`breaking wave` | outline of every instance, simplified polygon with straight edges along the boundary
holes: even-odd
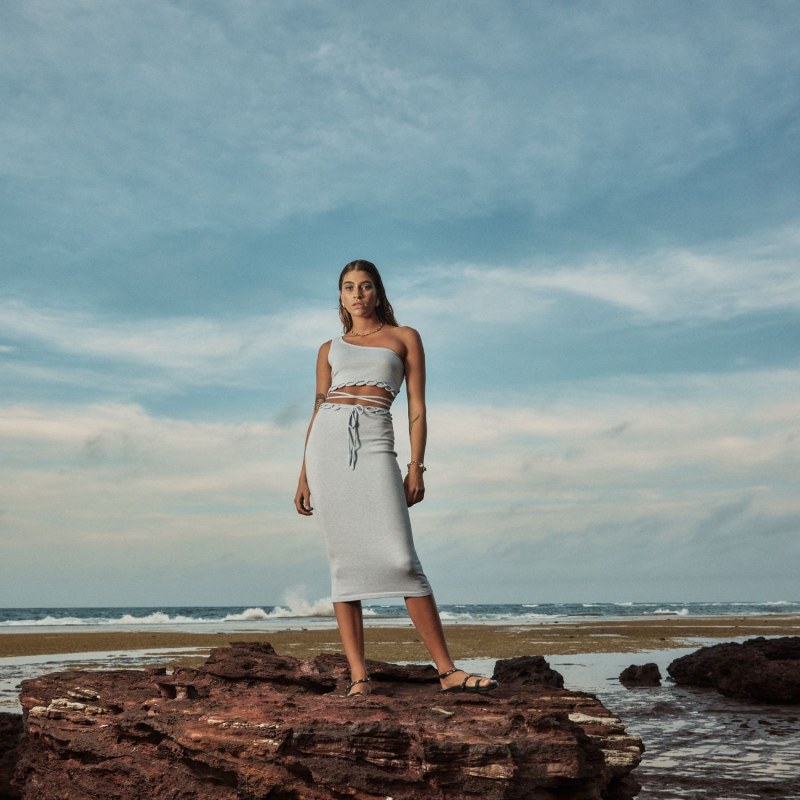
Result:
[[[336,616],[331,598],[308,599],[303,586],[287,591],[281,603],[274,605],[225,606],[56,608],[0,608],[0,630],[31,628],[95,627],[100,628],[140,626],[141,627],[209,625],[224,630],[227,625],[233,630],[244,624],[256,626],[261,622],[266,626],[278,620],[307,620],[325,625]],[[779,615],[800,612],[800,602],[783,600],[749,602],[735,601],[689,602],[685,601],[592,603],[444,604],[439,605],[441,617],[447,623],[523,623],[581,617],[621,618],[659,616],[688,617],[746,615]],[[371,619],[408,620],[407,611],[401,601],[391,603],[367,602],[363,603],[363,615]]]

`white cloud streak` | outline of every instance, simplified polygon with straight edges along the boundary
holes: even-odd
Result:
[[[534,261],[521,266],[504,266],[472,264],[438,264],[421,269],[402,283],[400,306],[412,308],[415,314],[433,327],[439,327],[443,318],[449,327],[461,320],[482,324],[502,325],[547,318],[547,312],[571,297],[580,297],[624,311],[636,322],[720,321],[760,311],[800,310],[800,272],[796,256],[800,248],[800,224],[794,224],[736,240],[709,244],[702,247],[655,250],[639,257],[588,254],[578,263],[556,265]]]
[[[797,254],[800,249],[800,226],[792,226],[744,240],[736,240],[696,250],[684,249],[652,252],[636,260],[622,262],[606,259],[593,263],[559,269],[549,274],[532,277],[529,284],[533,288],[552,289],[585,296],[624,308],[644,319],[667,321],[686,319],[728,319],[752,312],[786,309],[800,310],[800,272],[797,268]]]
[[[447,476],[440,479],[449,490],[465,484],[491,485],[490,497],[507,499],[531,497],[543,490],[551,498],[562,492],[567,500],[582,492],[598,499],[609,491],[626,493],[633,497],[647,494],[702,493],[712,485],[725,486],[742,484],[752,489],[767,484],[780,483],[787,470],[793,469],[800,456],[795,403],[786,401],[769,408],[752,409],[745,401],[719,408],[710,403],[668,402],[657,403],[607,398],[585,404],[570,402],[553,411],[540,411],[534,407],[439,408],[433,422],[432,446],[442,445],[449,468]],[[483,469],[471,468],[478,458]]]
[[[186,376],[194,374],[198,380],[208,379],[215,374],[225,376],[235,371],[249,372],[254,362],[274,360],[278,356],[306,351],[322,342],[331,331],[331,312],[318,309],[232,319],[180,318],[120,320],[97,318],[85,312],[60,309],[39,309],[20,302],[0,303],[0,330],[8,337],[44,346],[52,351],[82,357],[143,365],[164,370],[177,370]]]

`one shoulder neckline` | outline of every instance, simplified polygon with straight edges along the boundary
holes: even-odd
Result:
[[[381,346],[365,345],[359,345],[348,342],[344,340],[344,335],[338,338],[342,343],[348,346],[357,348],[362,349],[369,349],[384,350],[390,352],[402,362],[404,361],[401,356],[395,351],[391,348]]]

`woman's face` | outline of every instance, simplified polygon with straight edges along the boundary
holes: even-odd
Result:
[[[370,318],[374,315],[378,300],[377,292],[372,277],[365,271],[355,270],[346,274],[343,281],[340,296],[343,307],[354,317]]]

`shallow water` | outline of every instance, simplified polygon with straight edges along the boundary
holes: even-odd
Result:
[[[647,750],[634,774],[643,787],[637,800],[749,800],[753,798],[778,798],[782,800],[800,800],[800,707],[779,707],[745,702],[723,697],[715,691],[681,688],[667,680],[666,667],[675,659],[713,642],[699,640],[693,647],[631,654],[598,653],[545,657],[552,667],[562,673],[567,688],[596,694],[606,707],[622,720],[628,732],[640,736]],[[662,687],[627,689],[619,683],[618,676],[630,663],[642,664],[656,662],[662,674]],[[491,674],[495,661],[487,659],[459,660],[459,666],[478,673]]]
[[[0,711],[10,713],[21,713],[22,709],[19,700],[19,688],[22,680],[50,673],[74,669],[140,669],[147,664],[161,664],[169,661],[175,656],[196,652],[199,648],[155,648],[148,650],[110,652],[106,651],[32,656],[20,656],[0,658]]]
[[[607,708],[622,720],[628,732],[640,736],[647,750],[634,774],[642,785],[638,800],[749,800],[753,798],[779,798],[783,800],[800,800],[800,707],[779,707],[745,702],[723,697],[715,691],[678,687],[667,679],[666,667],[675,659],[712,642],[698,641],[693,647],[631,654],[607,653],[561,656],[545,656],[551,667],[562,673],[567,688],[596,694]],[[629,664],[644,664],[650,662],[658,664],[662,677],[662,687],[627,689],[619,683],[618,676]],[[495,662],[481,659],[458,662],[471,671],[491,674]]]
[[[548,657],[552,667],[564,675],[566,686],[597,694],[606,707],[622,719],[628,731],[641,736],[647,750],[635,774],[643,785],[639,800],[681,800],[685,798],[711,800],[740,800],[770,797],[786,800],[800,800],[800,707],[780,707],[751,703],[723,697],[715,691],[679,687],[667,680],[666,668],[673,659],[694,651],[697,647],[683,649],[634,654],[600,654]],[[618,682],[618,674],[631,663],[642,664],[656,662],[662,672],[662,687],[626,689]]]

